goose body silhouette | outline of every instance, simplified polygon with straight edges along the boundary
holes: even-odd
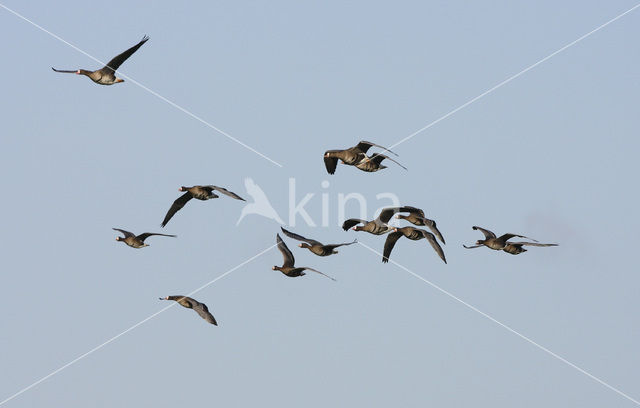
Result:
[[[84,75],[91,79],[94,82],[101,85],[111,85],[125,81],[123,79],[116,77],[115,73],[122,63],[124,62],[144,44],[149,38],[145,35],[140,42],[115,57],[106,64],[103,68],[93,71],[83,69],[73,70],[59,70],[52,67],[53,71],[61,73],[71,73],[79,75]]]

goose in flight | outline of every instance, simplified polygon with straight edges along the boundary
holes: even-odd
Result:
[[[236,194],[222,187],[209,185],[205,186],[198,186],[188,187],[182,186],[177,190],[185,193],[177,199],[176,199],[168,211],[160,227],[165,227],[171,218],[189,201],[193,198],[200,200],[206,201],[206,200],[218,198],[219,196],[212,192],[215,190],[226,195],[238,200],[247,201]]]
[[[115,57],[102,68],[94,71],[90,71],[82,69],[74,70],[59,70],[52,67],[53,71],[61,73],[74,73],[80,75],[84,75],[88,77],[97,84],[106,85],[112,85],[117,83],[124,82],[124,80],[116,77],[115,72],[120,66],[123,63],[145,43],[150,38],[145,35],[140,42]]]
[[[324,161],[326,169],[329,174],[334,174],[339,160],[346,165],[356,165],[367,158],[366,153],[370,147],[375,146],[391,153],[397,156],[397,154],[384,147],[368,141],[360,141],[356,146],[341,150],[329,150],[324,153]]]
[[[299,247],[308,249],[316,255],[321,256],[326,256],[339,253],[334,249],[341,246],[351,245],[358,241],[354,240],[353,242],[328,245],[324,245],[317,241],[303,237],[303,236],[293,233],[281,227],[283,233],[290,238],[298,240],[303,242],[298,245]]]
[[[406,206],[404,208],[409,210],[409,214],[407,215],[400,214],[396,215],[396,218],[405,220],[415,225],[420,226],[427,226],[436,237],[444,244],[446,243],[442,235],[438,229],[435,221],[430,219],[426,218],[423,210],[414,207]]]
[[[417,241],[424,238],[427,239],[433,248],[446,265],[447,262],[444,253],[433,234],[425,230],[409,226],[401,228],[394,228],[392,233],[387,236],[384,247],[382,262],[387,264],[391,253],[398,239],[403,236],[411,240]]]
[[[200,317],[201,317],[209,323],[217,326],[217,323],[213,315],[209,311],[207,307],[204,303],[201,303],[190,297],[177,295],[169,296],[162,298],[158,298],[161,300],[170,300],[175,301],[182,306],[186,308],[192,309],[197,312]]]
[[[507,242],[510,238],[517,237],[522,238],[529,239],[535,242],[539,242],[537,241],[522,235],[514,234],[510,233],[504,234],[498,237],[491,231],[477,226],[473,226],[472,229],[481,231],[484,234],[485,238],[484,240],[477,240],[475,245],[471,246],[467,246],[463,244],[464,248],[471,249],[480,247],[485,246],[491,249],[496,250],[503,250],[508,243]]]
[[[311,268],[307,267],[295,267],[295,259],[293,255],[289,249],[278,234],[276,236],[277,246],[282,254],[284,260],[283,262],[283,266],[273,266],[271,270],[277,270],[281,272],[285,275],[289,277],[296,277],[305,275],[305,270],[309,270],[320,274],[330,279],[335,281],[335,279],[321,272]]]
[[[384,208],[376,219],[369,221],[361,219],[351,218],[353,219],[348,219],[343,223],[342,228],[346,231],[352,229],[355,231],[364,231],[376,235],[382,235],[395,229],[387,224],[393,215],[398,212],[408,212],[414,207],[390,207],[388,208]],[[361,226],[357,224],[364,224]]]
[[[522,246],[530,246],[545,247],[558,246],[558,244],[547,244],[532,242],[507,242],[502,251],[515,255],[528,251]]]
[[[111,229],[121,232],[125,237],[115,237],[116,241],[121,241],[131,247],[136,248],[140,248],[145,247],[150,245],[143,243],[148,237],[156,235],[158,236],[175,237],[177,235],[170,235],[158,233],[144,233],[136,236],[136,235],[128,231],[116,228]]]

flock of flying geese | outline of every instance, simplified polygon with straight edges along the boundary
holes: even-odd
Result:
[[[415,241],[426,239],[444,263],[448,262],[438,240],[445,245],[445,241],[434,220],[426,218],[423,210],[409,206],[384,208],[378,217],[371,221],[355,218],[347,219],[341,227],[345,230],[363,231],[375,235],[388,234],[384,245],[382,262],[387,263],[397,241],[402,237]],[[366,172],[375,172],[388,167],[380,163],[386,159],[395,163],[406,170],[407,169],[395,160],[381,153],[368,156],[367,152],[374,146],[394,155],[399,156],[390,150],[374,143],[362,140],[356,146],[341,150],[327,150],[324,155],[324,161],[327,172],[333,175],[339,162]],[[482,246],[516,255],[527,251],[524,246],[550,247],[558,244],[544,244],[522,235],[507,233],[498,237],[491,231],[474,225],[472,229],[483,233],[485,238],[470,246],[462,245],[468,249],[477,248]],[[52,67],[55,72],[85,75],[99,85],[111,85],[125,81],[116,76],[116,70],[150,38],[145,35],[140,42],[113,58],[103,68],[93,71],[81,69],[73,70],[59,70]],[[214,191],[238,200],[247,201],[225,188],[212,185],[197,185],[190,187],[180,186],[179,191],[184,193],[174,201],[161,223],[161,227],[165,227],[172,217],[192,199],[204,201],[220,197]],[[275,234],[277,246],[283,257],[283,265],[271,267],[289,277],[305,276],[305,271],[315,272],[335,281],[335,279],[315,269],[308,267],[296,267],[294,255],[279,235]],[[299,246],[321,257],[337,254],[336,248],[355,244],[356,240],[345,243],[325,245],[318,241],[310,239],[281,228],[284,235],[300,242]],[[187,296],[173,295],[159,299],[175,301],[183,307],[193,309],[207,322],[217,326],[217,322],[205,304]],[[137,235],[123,229],[112,228],[125,236],[115,238],[133,248],[142,248],[148,246],[144,241],[151,236],[177,237],[173,235],[147,232]],[[407,221],[414,225],[427,227],[430,231],[409,226],[399,228],[387,225],[394,215],[399,219]],[[515,237],[531,240],[530,241],[512,242],[508,240]]]

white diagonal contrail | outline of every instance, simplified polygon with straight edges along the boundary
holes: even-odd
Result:
[[[134,79],[124,74],[119,70],[119,75],[138,86],[144,90],[160,99],[210,128],[223,135],[247,149],[267,160],[280,168],[284,167],[279,163],[236,138],[186,109],[142,84]],[[88,53],[48,30],[17,12],[0,3],[0,6],[9,12],[28,23],[86,56],[100,64],[105,66],[106,64]]]
[[[547,348],[543,346],[512,328],[454,295],[448,291],[435,284],[393,260],[389,258],[389,262],[400,268],[444,294],[493,322],[550,355],[566,364],[611,390],[630,401],[640,406],[640,402],[632,397],[595,376]],[[361,242],[357,243],[372,252],[382,257],[381,253]]]
[[[150,320],[177,304],[178,303],[172,302],[172,303],[123,331],[97,346],[84,353],[67,363],[43,377],[10,396],[0,402],[0,406],[10,401],[48,379],[54,376],[72,365],[97,351],[112,342]],[[210,281],[187,294],[186,296],[190,296],[198,292],[207,287],[231,273],[274,248],[278,244],[275,244],[262,251],[241,263]]]
[[[585,34],[524,69],[506,79],[456,108],[402,139],[389,147],[390,150],[428,129],[438,123],[470,105],[522,75],[560,53],[571,47],[612,23],[635,10],[636,8],[640,7],[640,3],[611,19]]]

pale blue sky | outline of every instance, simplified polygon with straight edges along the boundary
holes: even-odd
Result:
[[[329,243],[357,239],[381,252],[384,238],[340,230],[337,218],[337,194],[357,192],[367,196],[371,211],[379,206],[375,194],[393,191],[405,204],[423,207],[445,235],[448,265],[442,264],[426,242],[399,241],[392,259],[636,399],[640,398],[639,300],[635,237],[638,226],[640,51],[640,9],[631,13],[396,148],[408,173],[394,165],[373,175],[340,166],[334,176],[327,176],[321,157],[324,150],[349,147],[363,139],[391,145],[635,5],[634,1],[438,2],[201,2],[189,5],[173,2],[55,2],[6,0],[3,4],[105,62],[147,34],[151,39],[121,67],[122,72],[284,165],[280,169],[130,82],[108,87],[96,85],[86,78],[53,73],[49,67],[96,69],[99,64],[0,8],[2,44],[0,170],[4,178],[0,334],[0,401],[167,306],[157,297],[191,292],[275,243],[276,222],[250,215],[235,227],[243,204],[230,199],[189,203],[165,228],[179,238],[151,237],[149,247],[137,251],[116,242],[112,226],[140,232],[161,232],[159,225],[181,185],[218,184],[245,196],[244,179],[249,176],[265,191],[277,211],[286,219],[289,177],[295,177],[298,194],[315,193],[306,210],[319,221],[322,193],[329,193],[331,227],[311,229],[299,221],[294,231]],[[8,407],[56,406],[83,407],[198,405],[288,407],[364,406],[449,407],[631,407],[635,404],[511,333],[357,244],[329,258],[318,258],[287,241],[300,265],[314,267],[337,278],[337,283],[316,275],[290,279],[269,268],[282,260],[275,248],[193,296],[209,306],[221,326],[212,328],[187,309],[173,307],[4,405]],[[483,248],[467,252],[461,245],[480,238],[472,224],[561,244],[558,248],[535,248],[517,257]]]

